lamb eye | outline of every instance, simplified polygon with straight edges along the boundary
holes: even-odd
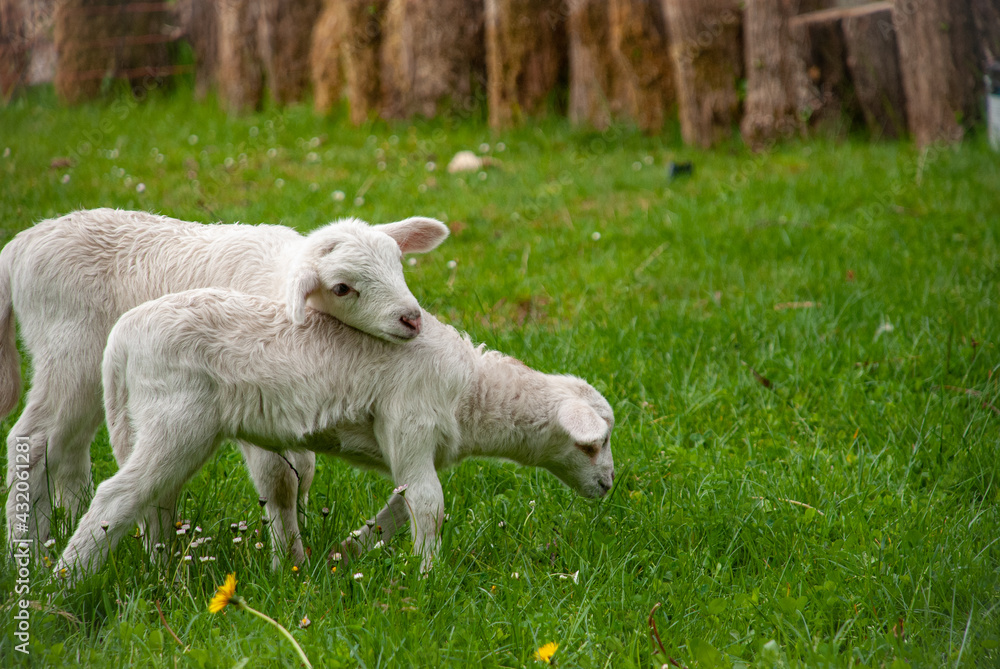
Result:
[[[574,446],[584,453],[588,457],[593,458],[597,456],[599,452],[599,448],[591,444],[584,444],[578,443]]]
[[[343,283],[339,283],[332,287],[332,292],[337,296],[342,297],[347,295],[351,290],[351,289],[348,285]]]

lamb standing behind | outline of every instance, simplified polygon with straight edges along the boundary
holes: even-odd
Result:
[[[468,338],[424,312],[422,336],[398,346],[362,334],[321,313],[310,313],[301,326],[289,320],[281,304],[263,298],[209,288],[170,295],[134,308],[122,317],[110,334],[103,365],[106,409],[111,441],[121,469],[101,485],[56,568],[74,575],[98,570],[119,538],[164,498],[172,499],[227,437],[245,439],[268,449],[302,449],[339,456],[358,466],[380,470],[406,489],[413,539],[427,570],[437,549],[444,502],[437,471],[470,456],[493,456],[547,469],[584,496],[601,497],[612,487],[614,471],[610,440],[614,419],[610,405],[593,387],[577,377],[539,373],[512,358],[473,345]]]
[[[90,444],[102,418],[100,364],[108,334],[119,317],[132,307],[168,293],[214,285],[286,301],[295,319],[304,319],[306,303],[375,336],[399,342],[419,333],[419,305],[406,286],[399,260],[400,252],[428,252],[449,234],[446,226],[432,219],[414,218],[375,227],[350,218],[318,229],[305,237],[285,226],[203,225],[140,212],[99,209],[77,212],[41,223],[18,234],[0,253],[0,414],[8,414],[19,399],[20,373],[13,315],[17,315],[23,345],[32,358],[33,373],[24,411],[8,435],[8,530],[11,540],[34,538],[37,545],[48,537],[52,498],[76,514],[90,489]],[[275,547],[289,547],[295,560],[303,558],[296,513],[297,497],[304,503],[315,464],[311,453],[290,454],[287,458],[241,441],[241,446],[257,490],[266,500]]]

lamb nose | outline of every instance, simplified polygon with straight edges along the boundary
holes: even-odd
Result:
[[[421,325],[421,320],[420,315],[413,317],[402,316],[399,321],[412,331],[414,336],[420,333]]]

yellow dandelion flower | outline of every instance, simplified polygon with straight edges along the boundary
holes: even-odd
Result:
[[[234,572],[226,576],[225,583],[218,588],[216,593],[209,602],[209,611],[216,614],[230,604],[272,625],[295,649],[303,665],[308,669],[312,669],[312,666],[301,647],[295,640],[284,626],[265,614],[250,607],[244,599],[236,594],[236,585],[237,581]],[[299,625],[308,626],[312,622],[305,616]]]
[[[544,645],[535,652],[534,657],[535,660],[550,664],[552,658],[559,646],[559,643],[551,642]]]
[[[216,593],[209,602],[209,611],[212,613],[218,613],[228,605],[235,596],[237,582],[234,572],[226,576],[225,583],[218,588]]]

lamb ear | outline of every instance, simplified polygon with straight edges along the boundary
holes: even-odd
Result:
[[[377,230],[386,234],[395,240],[400,247],[403,253],[425,253],[431,251],[446,239],[450,232],[446,225],[435,219],[423,217],[412,217],[396,222],[372,226]]]
[[[592,443],[602,441],[607,431],[607,423],[587,404],[578,400],[566,400],[560,406],[558,412],[558,420],[561,426],[576,443]]]
[[[288,316],[295,325],[302,325],[305,321],[305,307],[308,296],[319,288],[319,277],[315,268],[305,263],[300,263],[291,273],[289,277],[286,307]]]

